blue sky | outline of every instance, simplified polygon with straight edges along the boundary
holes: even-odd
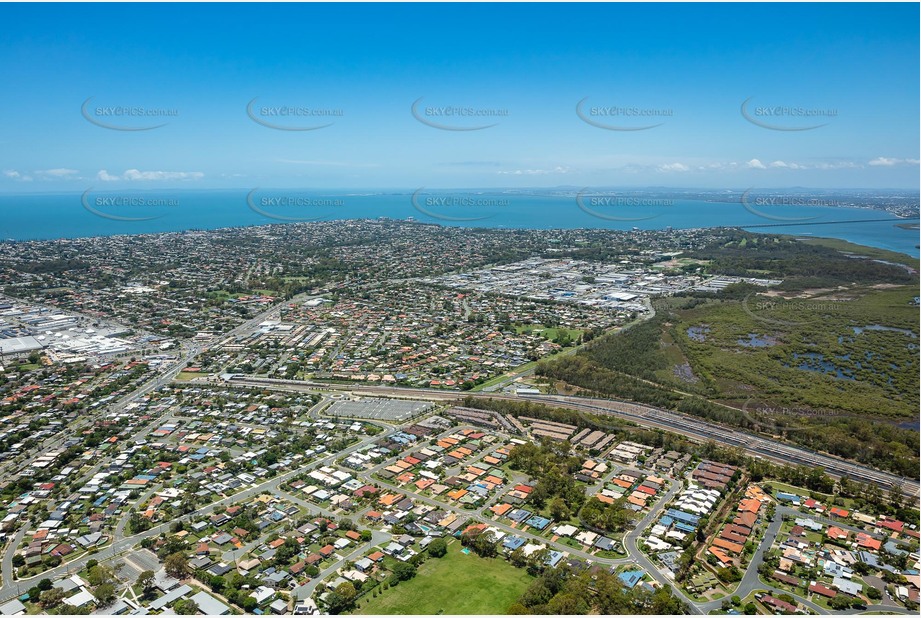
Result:
[[[512,187],[590,186],[919,188],[919,49],[917,4],[394,5],[58,5],[54,7],[3,4],[0,13],[6,31],[0,41],[0,75],[6,93],[0,102],[0,192],[77,191],[92,187],[250,188],[259,186],[319,188]],[[166,110],[175,115],[149,117],[104,115],[119,106]],[[270,116],[273,107],[323,110],[322,116]],[[435,115],[448,106],[492,115],[486,118]],[[277,130],[256,121],[288,128],[331,125],[311,131]],[[157,126],[141,132],[105,129]]]

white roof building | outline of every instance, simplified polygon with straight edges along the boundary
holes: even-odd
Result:
[[[88,604],[93,603],[97,600],[95,598],[87,589],[81,589],[81,591],[71,597],[64,600],[65,603],[74,607],[81,607]]]

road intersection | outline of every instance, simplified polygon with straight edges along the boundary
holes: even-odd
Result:
[[[671,486],[624,538],[625,558],[604,558],[507,525],[483,514],[481,510],[467,510],[371,476],[388,463],[386,462],[358,474],[362,481],[407,495],[417,503],[424,503],[555,549],[577,558],[608,566],[637,564],[660,584],[671,587],[693,613],[706,613],[720,608],[722,600],[702,602],[694,600],[677,587],[638,546],[640,537],[682,488],[681,479],[670,479]],[[20,528],[5,549],[2,562],[3,585],[0,589],[0,602],[16,597],[42,579],[60,577],[77,572],[91,559],[103,562],[131,552],[140,541],[168,532],[173,522],[164,522],[143,532],[124,536],[128,516],[123,516],[118,522],[108,545],[91,554],[86,554],[32,577],[17,580],[12,562],[13,555],[29,529],[28,524]],[[378,436],[370,436],[340,451],[325,456],[203,506],[178,519],[188,521],[208,515],[220,507],[240,503],[265,492],[285,498],[315,513],[331,517],[334,513],[297,497],[282,489],[287,482],[314,469],[331,463],[378,441]],[[82,427],[101,415],[124,410],[129,404],[170,383],[205,350],[200,343],[183,346],[179,358],[167,369],[115,402],[76,420],[74,427]],[[317,389],[354,391],[358,393],[405,397],[410,396],[446,401],[459,399],[464,394],[441,391],[349,385],[344,388],[328,384],[303,382],[296,384],[279,380],[252,380],[260,386],[283,390]],[[759,578],[757,569],[779,532],[783,514],[792,514],[790,509],[779,507],[734,593],[742,598],[757,590],[791,594],[764,584]],[[372,529],[372,540],[360,544],[348,555],[342,556],[306,585],[296,589],[296,597],[303,598],[312,594],[316,586],[346,563],[368,550],[389,540],[390,535],[383,531]],[[242,334],[278,313],[282,304],[276,304],[221,336],[223,340]],[[796,594],[792,596],[815,613],[857,613],[853,610],[842,612],[829,611]],[[257,545],[247,546],[224,553],[224,560],[237,560]],[[132,439],[139,440],[165,419],[158,419],[139,430]],[[880,605],[868,609],[897,613],[908,613],[903,607]],[[569,398],[554,397],[546,402],[553,405],[582,404]],[[308,415],[316,417],[329,400],[325,397],[311,409]],[[370,421],[386,430],[392,430],[395,426],[381,421]],[[49,437],[44,445],[50,446],[61,440],[60,435]],[[90,475],[102,466],[100,461],[86,473]],[[652,415],[650,423],[654,426],[659,415]]]

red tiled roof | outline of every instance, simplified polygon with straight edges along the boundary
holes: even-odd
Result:
[[[837,594],[837,592],[819,583],[815,583],[810,585],[808,589],[811,592],[830,598],[834,598]]]
[[[904,527],[904,522],[896,520],[887,519],[885,520],[881,520],[877,522],[878,525],[897,532],[901,532]]]

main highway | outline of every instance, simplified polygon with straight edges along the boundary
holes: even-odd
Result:
[[[226,385],[236,387],[256,387],[287,391],[348,391],[358,395],[457,403],[465,397],[534,401],[599,417],[610,416],[642,426],[674,432],[700,442],[712,440],[725,446],[738,447],[750,455],[785,464],[823,467],[831,476],[844,476],[888,488],[899,487],[905,495],[917,500],[919,496],[919,482],[906,479],[853,462],[788,444],[768,437],[741,431],[668,410],[622,401],[559,395],[530,395],[522,397],[503,393],[464,392],[435,389],[357,384],[340,384],[263,378],[236,374]],[[284,483],[298,475],[370,444],[377,438],[368,438],[342,451],[289,471],[239,493],[208,504],[185,516],[186,518],[206,516],[219,506],[245,501],[263,491],[278,491]],[[84,556],[34,577],[15,581],[12,557],[16,547],[29,527],[23,525],[5,550],[2,563],[3,584],[0,588],[0,601],[16,596],[43,577],[58,577],[81,568],[91,556]],[[199,342],[186,342],[180,350],[179,358],[163,372],[142,384],[132,392],[105,407],[105,412],[122,411],[128,404],[171,382],[205,350]],[[128,551],[143,538],[160,534],[168,529],[169,521],[142,533],[126,537],[117,534],[111,544],[94,556],[101,560],[113,558]],[[282,305],[307,297],[303,296],[270,307],[220,337],[221,341],[254,330],[260,322],[277,314]],[[641,526],[624,540],[633,561],[643,555],[635,548]],[[712,608],[695,603],[690,606],[696,614]],[[100,410],[80,420],[87,423],[99,417]],[[640,559],[650,573],[658,574],[658,569]],[[650,517],[669,501],[662,500]],[[490,523],[502,529],[506,526],[496,522]],[[425,503],[430,498],[415,495]],[[567,548],[572,553],[580,556],[580,551]],[[615,563],[632,560],[627,559],[609,561]],[[394,488],[377,480],[378,484]],[[680,594],[686,602],[691,600]]]

